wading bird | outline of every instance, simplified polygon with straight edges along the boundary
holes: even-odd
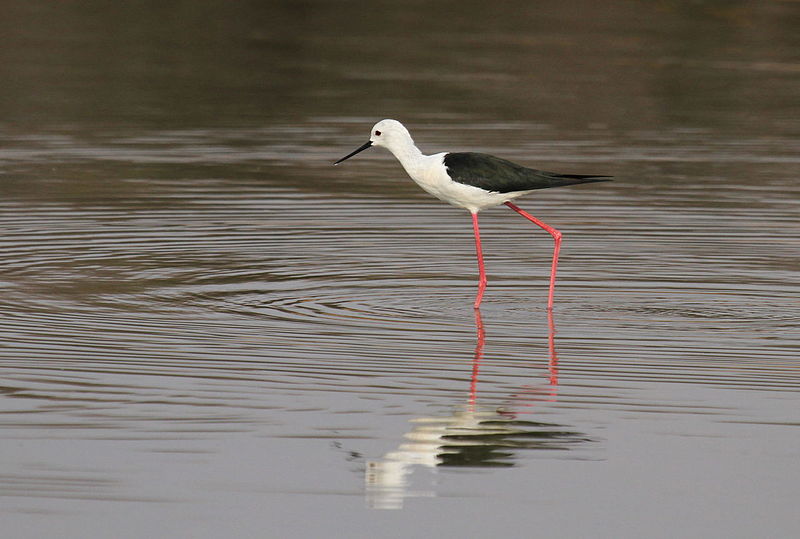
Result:
[[[398,159],[410,177],[423,189],[439,199],[469,211],[472,217],[479,271],[479,287],[473,308],[479,308],[487,283],[480,238],[478,212],[489,207],[504,204],[549,233],[555,241],[551,270],[548,303],[548,310],[553,308],[556,273],[562,236],[561,232],[536,218],[515,205],[511,201],[534,190],[592,182],[611,181],[609,176],[554,173],[528,168],[488,154],[468,152],[445,152],[426,156],[418,149],[408,131],[399,121],[386,119],[374,124],[368,142],[334,163],[334,166],[373,146],[386,148]]]

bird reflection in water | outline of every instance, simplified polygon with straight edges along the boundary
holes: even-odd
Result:
[[[536,449],[563,450],[577,443],[589,441],[585,435],[565,428],[561,425],[519,419],[520,415],[533,412],[532,408],[539,402],[555,401],[557,397],[558,379],[558,361],[555,349],[555,329],[552,312],[548,310],[549,383],[544,387],[524,386],[520,392],[512,396],[512,404],[509,408],[481,407],[477,401],[479,377],[486,335],[480,311],[475,309],[477,341],[474,353],[469,398],[465,404],[456,408],[451,415],[440,417],[423,417],[412,420],[413,429],[404,435],[405,441],[395,450],[387,453],[379,460],[366,462],[366,490],[368,506],[378,509],[401,509],[404,499],[409,497],[436,496],[432,491],[409,491],[409,480],[415,466],[431,468],[442,467],[513,467],[515,451]]]

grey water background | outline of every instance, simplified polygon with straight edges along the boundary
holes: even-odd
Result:
[[[4,2],[0,30],[0,517],[4,537],[719,537],[796,537],[800,530],[800,261],[800,1],[438,2],[309,2]],[[375,149],[334,168],[330,163],[365,141],[372,123],[388,116],[406,122],[423,151],[480,150],[541,169],[615,175],[615,182],[536,192],[518,204],[565,233],[554,314],[545,312],[551,245],[549,236],[504,207],[481,213],[489,284],[479,320],[472,311],[477,274],[469,215],[431,198],[414,185],[390,155]]]

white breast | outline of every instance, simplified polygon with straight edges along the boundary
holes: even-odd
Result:
[[[498,205],[522,195],[525,192],[505,193],[492,193],[476,187],[455,182],[448,176],[444,161],[445,152],[428,156],[425,156],[409,166],[406,170],[410,177],[427,192],[443,201],[458,207],[464,208],[473,213],[493,206]]]

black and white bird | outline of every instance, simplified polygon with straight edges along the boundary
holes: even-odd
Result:
[[[479,270],[479,287],[473,308],[479,308],[487,283],[479,232],[478,212],[489,207],[504,204],[549,233],[555,242],[552,262],[548,303],[548,309],[553,309],[556,274],[562,235],[559,231],[536,218],[515,205],[510,201],[539,189],[611,180],[609,176],[554,173],[525,167],[488,154],[468,152],[444,152],[425,156],[416,146],[408,130],[398,120],[386,119],[375,124],[371,132],[369,141],[333,164],[335,165],[373,146],[386,148],[398,159],[410,177],[427,192],[448,203],[468,210],[472,216]]]

